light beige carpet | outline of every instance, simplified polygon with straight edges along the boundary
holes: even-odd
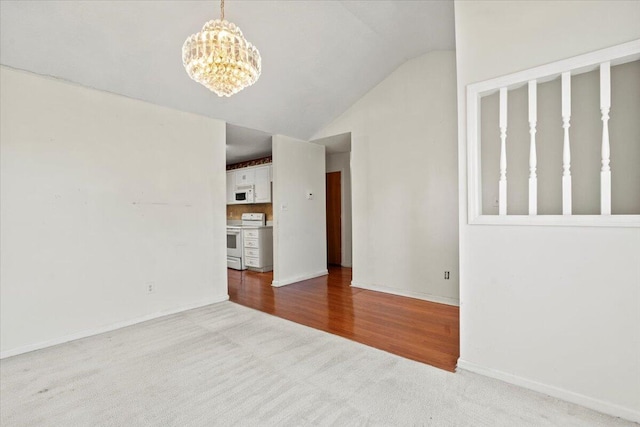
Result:
[[[0,362],[0,419],[2,426],[142,426],[233,426],[367,425],[502,426],[619,426],[632,424],[536,393],[470,373],[453,374],[231,303],[225,302],[46,349],[6,359]]]

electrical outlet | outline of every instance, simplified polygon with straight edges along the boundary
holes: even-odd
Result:
[[[154,282],[147,282],[146,285],[146,290],[148,294],[156,292],[155,291],[156,287]]]
[[[449,280],[450,278],[450,273],[449,271],[445,271],[444,274],[444,278],[445,280]]]

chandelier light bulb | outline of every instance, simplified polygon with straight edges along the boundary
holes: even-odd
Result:
[[[183,64],[189,76],[221,97],[228,97],[255,83],[261,74],[261,58],[258,49],[245,39],[240,28],[224,19],[224,0],[221,0],[221,18],[207,22],[201,31],[188,37],[183,46],[182,51]]]

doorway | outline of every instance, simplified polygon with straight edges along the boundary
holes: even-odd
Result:
[[[327,265],[342,265],[342,252],[341,248],[342,244],[341,214],[342,210],[341,177],[341,171],[326,173],[326,223],[327,245]]]
[[[312,142],[325,146],[325,167],[326,225],[327,265],[331,266],[336,265],[352,268],[352,215],[351,162],[351,133],[345,133],[319,139]]]

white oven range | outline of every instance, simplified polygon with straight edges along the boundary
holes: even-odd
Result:
[[[244,259],[244,236],[243,227],[264,227],[266,224],[266,213],[243,213],[241,217],[242,218],[241,225],[227,225],[227,267],[238,270],[243,270],[247,269]]]
[[[227,267],[238,270],[245,270],[246,268],[243,259],[243,231],[241,226],[227,226]]]

